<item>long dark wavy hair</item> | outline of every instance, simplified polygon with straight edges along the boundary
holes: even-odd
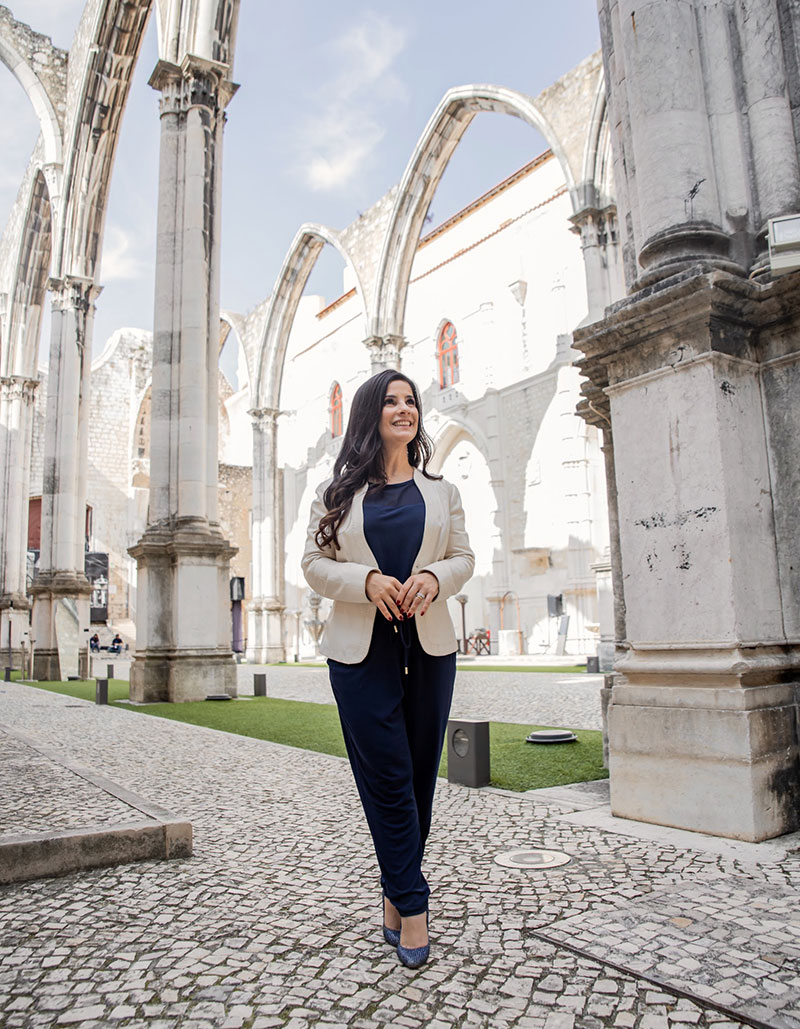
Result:
[[[321,519],[315,537],[318,546],[325,547],[332,543],[338,549],[337,531],[350,509],[355,492],[368,483],[386,484],[387,479],[383,459],[383,446],[379,428],[387,388],[391,382],[399,380],[406,382],[411,388],[418,414],[418,426],[416,436],[407,445],[409,463],[415,468],[419,468],[427,478],[435,479],[442,478],[427,472],[427,466],[433,454],[433,443],[424,430],[419,392],[415,383],[403,373],[393,369],[385,369],[374,375],[359,387],[354,396],[346,430],[340,451],[334,465],[333,479],[322,497],[327,511]]]

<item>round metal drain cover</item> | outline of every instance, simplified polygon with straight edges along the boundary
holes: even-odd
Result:
[[[502,867],[515,868],[544,869],[551,868],[566,864],[571,860],[570,856],[562,852],[538,849],[518,849],[498,854],[493,860]]]
[[[566,730],[538,730],[530,733],[526,738],[526,742],[541,744],[546,744],[569,743],[577,741],[576,735],[570,731]]]
[[[228,701],[232,699],[230,695],[226,694],[210,694],[212,695],[207,695],[205,699],[208,701]]]

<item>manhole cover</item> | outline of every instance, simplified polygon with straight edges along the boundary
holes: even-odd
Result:
[[[571,860],[570,856],[562,852],[538,849],[518,849],[498,854],[493,860],[502,867],[517,868],[543,869],[556,867],[567,863]]]
[[[212,695],[207,695],[205,699],[208,701],[228,701],[232,699],[229,694],[210,694]]]
[[[538,730],[530,733],[526,738],[526,742],[540,744],[548,744],[569,743],[577,741],[576,735],[570,731],[566,730]]]

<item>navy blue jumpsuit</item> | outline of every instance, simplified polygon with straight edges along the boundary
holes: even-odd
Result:
[[[430,825],[434,792],[455,678],[456,655],[434,656],[424,653],[416,632],[415,619],[388,622],[377,609],[367,658],[354,665],[328,659],[330,680],[338,708],[347,751],[380,866],[383,891],[404,918],[427,910],[430,889],[420,869]],[[369,489],[363,503],[365,536],[382,573],[406,582],[421,544],[425,521],[425,504],[414,480]]]

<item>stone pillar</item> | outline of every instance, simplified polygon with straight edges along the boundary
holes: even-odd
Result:
[[[236,694],[236,669],[232,659],[229,601],[230,559],[237,551],[223,538],[217,520],[217,473],[219,274],[221,160],[224,108],[236,89],[226,78],[227,66],[188,56],[180,66],[160,61],[149,81],[161,94],[161,129],[152,387],[150,522],[141,541],[129,551],[137,561],[137,651],[131,671],[131,698],[139,702],[192,700],[219,693]]]
[[[284,619],[284,563],[283,502],[280,471],[277,462],[277,419],[279,412],[271,408],[250,411],[253,422],[254,443],[253,448],[253,512],[252,543],[253,563],[252,578],[253,598],[249,607],[248,622],[248,660],[257,663],[285,661]]]
[[[800,786],[795,683],[800,675],[800,590],[790,580],[797,562],[796,513],[800,500],[797,466],[798,416],[786,406],[799,381],[800,283],[796,275],[763,287],[723,273],[694,271],[611,310],[604,322],[576,332],[576,344],[586,355],[582,368],[610,399],[618,515],[619,581],[624,582],[624,620],[608,717],[612,812],[621,816],[756,842],[797,829],[800,824]]]
[[[45,431],[42,497],[41,546],[38,578],[30,589],[34,597],[33,635],[36,640],[34,677],[41,680],[57,680],[61,678],[56,620],[59,603],[69,605],[78,629],[77,645],[72,635],[67,645],[78,654],[69,656],[69,666],[79,668],[79,674],[88,674],[82,629],[89,629],[91,587],[85,575],[86,480],[88,457],[88,430],[90,375],[94,305],[100,291],[90,280],[74,276],[67,276],[49,283],[53,297]]]
[[[599,320],[607,306],[625,294],[624,279],[618,236],[616,210],[612,205],[604,208],[584,207],[570,218],[576,232],[580,237],[586,276],[587,288],[588,322]]]
[[[21,647],[22,633],[28,629],[30,605],[26,593],[26,569],[31,440],[35,390],[39,381],[19,376],[0,378],[0,522],[3,526],[3,544],[0,550],[0,668],[8,664],[9,640],[13,667],[21,667],[22,653]]]
[[[406,341],[402,336],[390,334],[384,337],[378,336],[370,336],[363,342],[370,352],[371,358],[371,371],[373,375],[385,368],[401,369],[401,353]]]

